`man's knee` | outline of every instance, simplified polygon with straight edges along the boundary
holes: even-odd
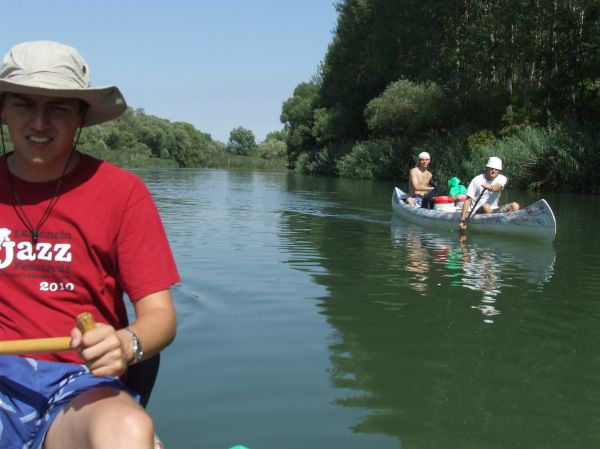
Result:
[[[492,213],[492,209],[490,205],[486,203],[482,205],[477,212],[477,213],[484,214],[490,214]]]
[[[515,212],[519,210],[520,208],[519,204],[515,202],[513,202],[508,204],[503,208],[504,213],[505,212]]]
[[[144,409],[133,403],[125,406],[104,409],[99,412],[91,424],[95,431],[91,431],[92,440],[95,443],[93,447],[104,448],[109,440],[113,447],[134,448],[152,448],[154,439],[154,425],[152,419]],[[100,416],[102,412],[105,416]],[[107,438],[107,434],[112,436]],[[106,432],[110,429],[110,433]]]
[[[53,449],[110,448],[117,447],[125,449],[154,448],[154,425],[149,415],[126,392],[105,388],[96,388],[80,394],[62,411],[50,428],[46,438],[44,449]]]
[[[116,431],[123,435],[127,435],[127,443],[132,445],[127,447],[138,448],[153,447],[154,435],[155,431],[153,422],[149,415],[141,408],[131,408],[122,415],[118,425],[120,429]]]

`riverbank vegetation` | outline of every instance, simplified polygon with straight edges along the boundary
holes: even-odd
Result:
[[[281,119],[285,126],[289,163],[297,172],[349,177],[405,180],[418,152],[426,150],[432,154],[432,170],[441,182],[455,175],[466,182],[481,171],[489,155],[501,156],[513,187],[541,190],[600,192],[600,186],[600,68],[600,3],[590,0],[509,0],[502,2],[477,1],[471,2],[423,0],[416,2],[399,2],[395,0],[343,0],[336,4],[339,15],[336,29],[318,75],[298,85],[291,96],[283,105]]]
[[[122,116],[110,122],[84,129],[81,135],[78,148],[94,156],[128,168],[157,167],[196,167],[242,169],[281,170],[287,167],[285,137],[282,132],[271,132],[262,143],[257,144],[253,132],[242,127],[232,130],[228,144],[213,140],[210,134],[199,131],[189,123],[171,121],[146,114],[143,109],[128,109]]]

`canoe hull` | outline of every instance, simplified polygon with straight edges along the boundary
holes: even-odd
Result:
[[[468,229],[476,232],[512,235],[552,241],[556,234],[556,223],[554,215],[546,200],[542,199],[517,212],[507,213],[483,214],[473,214],[469,220]],[[415,224],[433,227],[439,229],[458,230],[461,211],[457,209],[453,211],[431,210],[413,206],[409,206],[401,199],[408,195],[396,186],[392,196],[392,207],[395,214],[404,219]]]

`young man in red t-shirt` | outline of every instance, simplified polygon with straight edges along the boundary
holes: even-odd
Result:
[[[0,448],[68,449],[103,448],[154,448],[153,422],[120,380],[128,366],[157,354],[175,338],[176,316],[169,288],[180,280],[156,206],[146,187],[135,175],[76,151],[76,145],[80,128],[115,119],[127,108],[124,98],[116,87],[90,88],[88,65],[74,48],[53,42],[41,41],[16,45],[5,57],[0,70],[0,118],[8,127],[14,150],[6,155],[4,133],[0,134],[4,154],[0,159],[0,340],[63,336],[70,334],[72,352],[0,357]],[[74,325],[77,315],[89,310],[98,324],[84,335]],[[133,304],[136,319],[129,326],[123,297],[126,292]]]

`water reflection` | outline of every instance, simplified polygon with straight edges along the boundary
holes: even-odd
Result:
[[[430,268],[429,263],[428,251],[423,241],[415,235],[413,235],[406,238],[407,259],[406,270],[407,271],[414,274],[409,284],[414,290],[422,292],[427,290],[427,285],[428,273]]]
[[[469,289],[482,292],[482,296],[481,303],[472,307],[479,310],[486,317],[485,322],[492,323],[491,317],[500,314],[500,310],[495,306],[497,297],[501,291],[502,277],[502,263],[497,263],[496,259],[499,259],[494,252],[476,247],[475,245],[469,246],[466,241],[466,236],[462,236],[459,240],[459,244],[462,255],[462,270],[463,274],[458,283]]]
[[[433,232],[398,220],[393,220],[391,228],[393,246],[405,252],[405,271],[410,274],[409,286],[418,292],[424,292],[435,286],[463,287],[481,293],[480,302],[471,308],[481,311],[486,323],[492,323],[501,310],[497,304],[497,299],[503,288],[512,285],[516,279],[523,280],[534,286],[541,286],[550,280],[554,271],[555,251],[550,243],[530,242],[494,236],[462,235],[450,232],[444,233]]]

